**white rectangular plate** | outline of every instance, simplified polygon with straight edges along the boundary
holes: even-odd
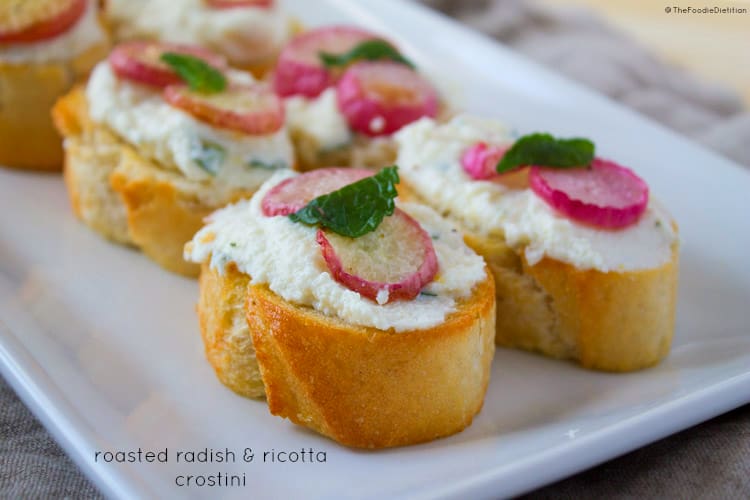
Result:
[[[419,446],[375,452],[353,451],[268,414],[264,403],[239,398],[218,383],[204,358],[194,308],[198,284],[165,272],[138,253],[105,242],[72,218],[61,178],[0,170],[0,359],[4,375],[72,457],[105,493],[119,497],[260,497],[457,498],[512,495],[568,475],[750,401],[750,330],[747,313],[750,302],[750,175],[737,166],[636,115],[529,62],[498,45],[420,7],[395,0],[362,2],[289,0],[288,8],[309,25],[350,21],[384,33],[405,45],[407,54],[471,111],[500,118],[522,131],[543,130],[594,137],[603,156],[615,158],[640,172],[680,223],[683,243],[677,329],[672,353],[660,367],[629,375],[610,375],[585,371],[571,364],[513,351],[498,350],[484,409],[470,428],[455,436]],[[94,451],[140,449],[168,451],[251,447],[257,454],[253,463],[195,465],[175,464],[95,464]],[[246,488],[180,488],[174,485],[176,475],[219,473],[246,474]],[[262,450],[290,451],[302,448],[326,451],[327,463],[260,463]]]

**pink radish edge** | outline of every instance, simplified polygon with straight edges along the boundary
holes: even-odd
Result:
[[[464,152],[461,158],[461,164],[465,172],[474,180],[486,180],[497,176],[497,164],[508,149],[507,147],[493,146],[489,146],[483,142],[479,142],[468,149]]]
[[[588,169],[561,170],[536,166],[531,167],[529,177],[531,189],[551,207],[574,220],[602,228],[613,229],[623,228],[636,223],[647,208],[649,195],[648,185],[631,170],[613,162],[596,158]]]
[[[313,66],[297,61],[290,60],[278,65],[273,75],[273,80],[275,92],[282,97],[291,97],[295,95],[299,95],[308,98],[314,98],[318,96],[327,88],[335,84],[335,80],[333,76],[325,67]]]
[[[375,62],[360,62],[351,66],[342,77],[337,86],[337,95],[339,108],[353,130],[372,137],[392,134],[406,125],[424,117],[436,117],[439,106],[439,100],[437,94],[430,84],[420,75],[404,65],[388,61],[379,61]],[[415,101],[406,103],[390,102],[368,90],[368,84],[379,82],[383,82],[394,87],[401,86],[416,95]]]
[[[261,202],[261,208],[264,216],[284,216],[296,212],[305,206],[308,202],[317,197],[331,192],[353,183],[366,177],[372,176],[376,173],[370,170],[342,167],[329,167],[315,170],[283,180],[268,191]]]
[[[121,78],[156,87],[163,87],[174,84],[183,84],[182,80],[172,68],[160,60],[162,54],[169,52],[194,56],[201,59],[216,69],[223,71],[227,66],[226,59],[222,56],[200,47],[178,44],[143,41],[129,41],[117,45],[111,52],[108,58],[109,64],[116,75]]]
[[[434,280],[438,270],[438,261],[431,238],[418,222],[401,210],[397,209],[393,216],[403,216],[418,230],[420,240],[425,251],[424,260],[417,270],[396,283],[382,283],[369,280],[346,272],[340,259],[322,229],[317,230],[316,240],[321,248],[322,255],[334,279],[341,284],[365,297],[377,302],[378,293],[384,290],[388,292],[388,300],[384,303],[389,303],[395,300],[411,300],[417,297],[424,286]]]
[[[171,85],[166,87],[163,92],[164,99],[167,103],[188,113],[200,120],[213,126],[233,130],[249,135],[264,135],[273,133],[279,130],[284,124],[285,111],[281,99],[266,86],[262,84],[239,84],[231,85],[223,94],[224,108],[213,104],[210,96],[189,90],[185,85]],[[231,93],[240,94],[235,99],[244,99],[243,94],[256,96],[251,105],[257,109],[243,110],[238,106],[226,107],[226,102]]]
[[[337,80],[336,75],[317,59],[319,51],[339,52],[325,46],[316,46],[334,39],[339,38],[346,43],[341,47],[340,52],[347,52],[356,44],[366,40],[378,38],[375,34],[356,28],[345,26],[331,26],[309,31],[298,36],[288,43],[279,56],[273,76],[273,83],[276,93],[282,97],[290,97],[296,95],[312,98],[319,96],[325,89],[334,85]],[[312,48],[315,54],[311,57],[307,52]]]

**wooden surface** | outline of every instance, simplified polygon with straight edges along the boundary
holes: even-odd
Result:
[[[538,0],[543,3],[555,6],[575,6],[591,8],[611,24],[661,55],[665,59],[709,80],[731,87],[743,96],[746,103],[750,106],[750,0],[603,0]],[[674,11],[675,6],[683,8],[689,6],[697,8],[708,6],[744,8],[748,12],[744,14],[681,14]],[[671,13],[664,12],[667,7],[673,8]]]

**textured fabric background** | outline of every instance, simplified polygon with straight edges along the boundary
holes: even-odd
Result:
[[[737,96],[728,90],[698,80],[659,61],[635,43],[614,32],[591,15],[582,11],[554,11],[517,0],[423,0],[493,36],[529,56],[626,104],[746,165],[750,165],[750,117]],[[529,494],[528,498],[572,499],[587,498],[667,498],[744,499],[750,497],[750,409],[749,405],[580,474]],[[4,382],[0,380],[0,498],[99,498],[98,492],[80,473]]]
[[[493,37],[516,50],[664,124],[744,165],[750,166],[750,113],[744,106],[738,94],[720,86],[706,82],[659,60],[633,40],[612,29],[590,12],[582,9],[554,9],[525,0],[419,0]],[[721,57],[719,46],[716,57]]]

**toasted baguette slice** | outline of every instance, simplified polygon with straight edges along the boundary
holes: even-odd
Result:
[[[247,318],[271,413],[312,429],[347,446],[367,448],[381,448],[419,443],[456,433],[468,426],[481,408],[489,379],[491,362],[494,354],[495,308],[493,279],[488,271],[486,280],[476,285],[471,296],[459,302],[456,310],[440,325],[432,328],[398,333],[351,325],[308,308],[299,307],[284,300],[263,285],[250,285],[248,289]]]
[[[166,269],[190,277],[198,276],[201,266],[183,260],[183,247],[202,226],[203,218],[218,208],[237,200],[252,195],[253,191],[243,189],[223,190],[206,183],[189,180],[177,172],[164,169],[138,154],[135,149],[125,144],[106,127],[90,120],[85,95],[82,87],[78,87],[59,100],[52,113],[58,128],[66,138],[65,178],[75,213],[88,225],[108,238],[120,243],[133,244]]]
[[[263,398],[265,393],[263,383],[258,366],[252,339],[246,319],[247,290],[249,282],[249,276],[237,270],[233,264],[228,265],[223,274],[214,269],[207,262],[202,264],[199,282],[200,293],[197,309],[206,356],[221,382],[236,393],[249,398]]]
[[[64,177],[74,213],[86,224],[110,240],[123,244],[134,244],[129,234],[125,208],[118,194],[111,188],[110,177],[119,164],[123,148],[127,147],[107,128],[98,126],[92,122],[88,115],[86,98],[82,86],[78,86],[59,100],[53,108],[52,115],[57,129],[65,138],[65,160]]]
[[[50,111],[58,98],[70,90],[75,83],[83,79],[97,62],[106,56],[108,49],[108,43],[103,43],[91,47],[74,58],[67,61],[58,61],[41,64],[37,63],[19,64],[0,61],[0,165],[12,167],[43,170],[61,170],[63,156],[61,136],[56,132],[50,117]]]
[[[197,277],[200,271],[200,265],[185,261],[183,257],[183,247],[203,225],[203,219],[218,208],[253,194],[252,190],[235,189],[230,192],[219,192],[209,184],[189,180],[179,173],[163,169],[141,156],[133,148],[123,148],[120,163],[110,177],[112,188],[119,193],[126,209],[129,234],[137,246],[151,258],[168,270],[190,277]]]
[[[535,351],[554,358],[575,360],[587,368],[616,372],[634,371],[657,364],[668,354],[674,329],[678,267],[678,246],[674,243],[671,261],[660,267],[641,271],[605,272],[594,270],[579,270],[570,264],[546,257],[532,266],[525,261],[523,249],[515,250],[508,246],[501,235],[478,235],[454,216],[448,214],[448,218],[461,227],[467,244],[485,259],[495,278],[497,299],[497,345]],[[402,180],[399,189],[399,199],[420,201],[415,189]]]
[[[482,406],[494,352],[495,306],[491,273],[441,326],[424,330],[395,333],[364,327],[354,327],[310,309],[289,304],[264,286],[249,286],[249,277],[230,264],[221,274],[206,262],[202,264],[198,313],[207,357],[221,382],[236,393],[251,398],[267,397],[270,411],[295,423],[309,427],[345,445],[368,448],[379,448],[418,443],[458,432],[469,425]]]

